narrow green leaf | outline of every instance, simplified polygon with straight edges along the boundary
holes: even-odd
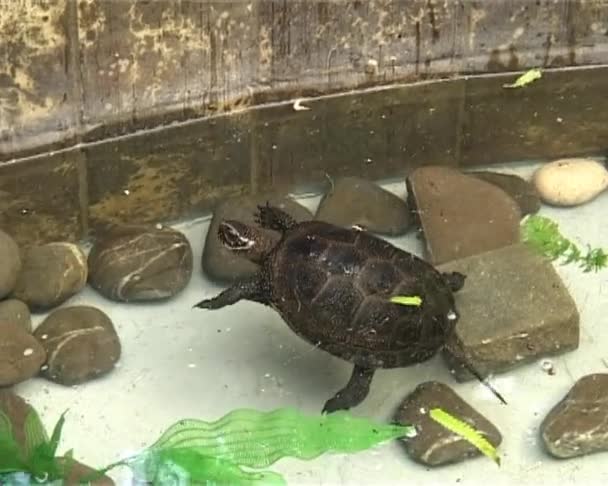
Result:
[[[435,408],[430,410],[430,417],[438,423],[447,429],[463,438],[475,447],[481,452],[500,466],[500,458],[496,449],[481,433],[463,421],[453,416],[440,408]]]
[[[503,88],[520,88],[526,86],[542,77],[542,72],[539,68],[535,68],[527,71],[521,75],[512,83],[507,84],[503,84]]]
[[[26,416],[24,423],[24,428],[25,442],[24,453],[25,457],[29,457],[38,446],[48,441],[48,436],[39,416],[33,408],[30,408]]]
[[[423,303],[421,297],[417,296],[394,296],[390,298],[390,302],[402,305],[409,306],[419,306]]]

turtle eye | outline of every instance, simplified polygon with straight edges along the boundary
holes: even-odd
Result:
[[[254,241],[241,232],[233,225],[227,222],[222,222],[219,227],[218,234],[220,240],[223,244],[232,249],[248,249],[252,247],[254,243]]]

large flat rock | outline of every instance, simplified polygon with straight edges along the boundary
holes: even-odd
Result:
[[[467,275],[464,287],[455,296],[460,318],[456,330],[456,338],[460,340],[471,362],[482,375],[500,373],[547,356],[555,355],[576,349],[579,344],[579,314],[574,301],[551,263],[521,243],[452,262],[439,266],[440,271],[458,271]],[[458,381],[466,381],[474,377],[460,365],[459,359],[446,349],[443,354]]]
[[[407,178],[408,204],[418,225],[422,230],[426,246],[427,257],[435,265],[514,244],[519,240],[519,225],[521,218],[521,210],[516,201],[502,189],[495,185],[452,168],[437,166],[428,166],[416,169]]]

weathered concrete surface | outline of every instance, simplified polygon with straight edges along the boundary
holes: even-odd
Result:
[[[69,145],[76,135],[94,138],[163,121],[238,109],[268,99],[282,98],[301,92],[320,92],[441,74],[518,70],[533,66],[558,66],[600,63],[606,61],[608,11],[605,0],[571,1],[498,0],[490,2],[452,0],[250,1],[213,2],[204,0],[143,2],[139,1],[102,2],[93,0],[25,1],[3,3],[0,21],[0,58],[8,60],[0,69],[0,159],[52,143]]]

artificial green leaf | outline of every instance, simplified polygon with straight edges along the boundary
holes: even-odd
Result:
[[[153,451],[146,455],[144,466],[144,480],[159,486],[174,484],[195,484],[235,486],[252,486],[256,485],[275,486],[285,486],[286,482],[281,475],[270,471],[247,471],[232,462],[218,458],[203,456],[195,450],[184,448],[173,448]]]
[[[294,409],[287,408],[268,412],[243,409],[233,411],[217,421],[212,423],[192,419],[179,421],[167,430],[150,450],[162,450],[185,448],[195,450],[201,455],[223,459],[236,464],[255,468],[268,466],[284,457],[293,457],[303,459],[312,459],[326,452],[357,452],[394,438],[406,436],[412,432],[412,427],[395,425],[377,424],[363,418],[357,418],[344,411],[313,417],[304,416]]]
[[[29,457],[38,446],[48,441],[48,436],[39,416],[35,410],[30,407],[24,422],[24,428],[25,442],[24,453],[25,457]]]
[[[395,303],[402,305],[409,306],[419,306],[423,303],[421,297],[417,296],[394,296],[390,298],[390,302]]]
[[[542,77],[542,72],[539,68],[535,68],[527,71],[516,79],[515,82],[507,84],[503,84],[503,88],[520,88],[526,86]]]
[[[23,455],[21,450],[13,435],[12,426],[10,419],[1,409],[0,412],[0,473],[5,473],[21,471],[26,467],[25,463],[23,459]]]
[[[447,429],[463,438],[485,455],[494,461],[500,466],[500,458],[495,447],[478,431],[465,422],[453,416],[440,408],[434,408],[430,410],[430,417],[438,423]]]
[[[55,456],[61,436],[63,426],[65,422],[65,414],[68,412],[64,412],[61,416],[54,428],[53,432],[49,441],[42,442],[35,448],[27,459],[29,470],[33,476],[50,480],[61,479],[63,475],[62,472],[62,467],[58,460]]]

